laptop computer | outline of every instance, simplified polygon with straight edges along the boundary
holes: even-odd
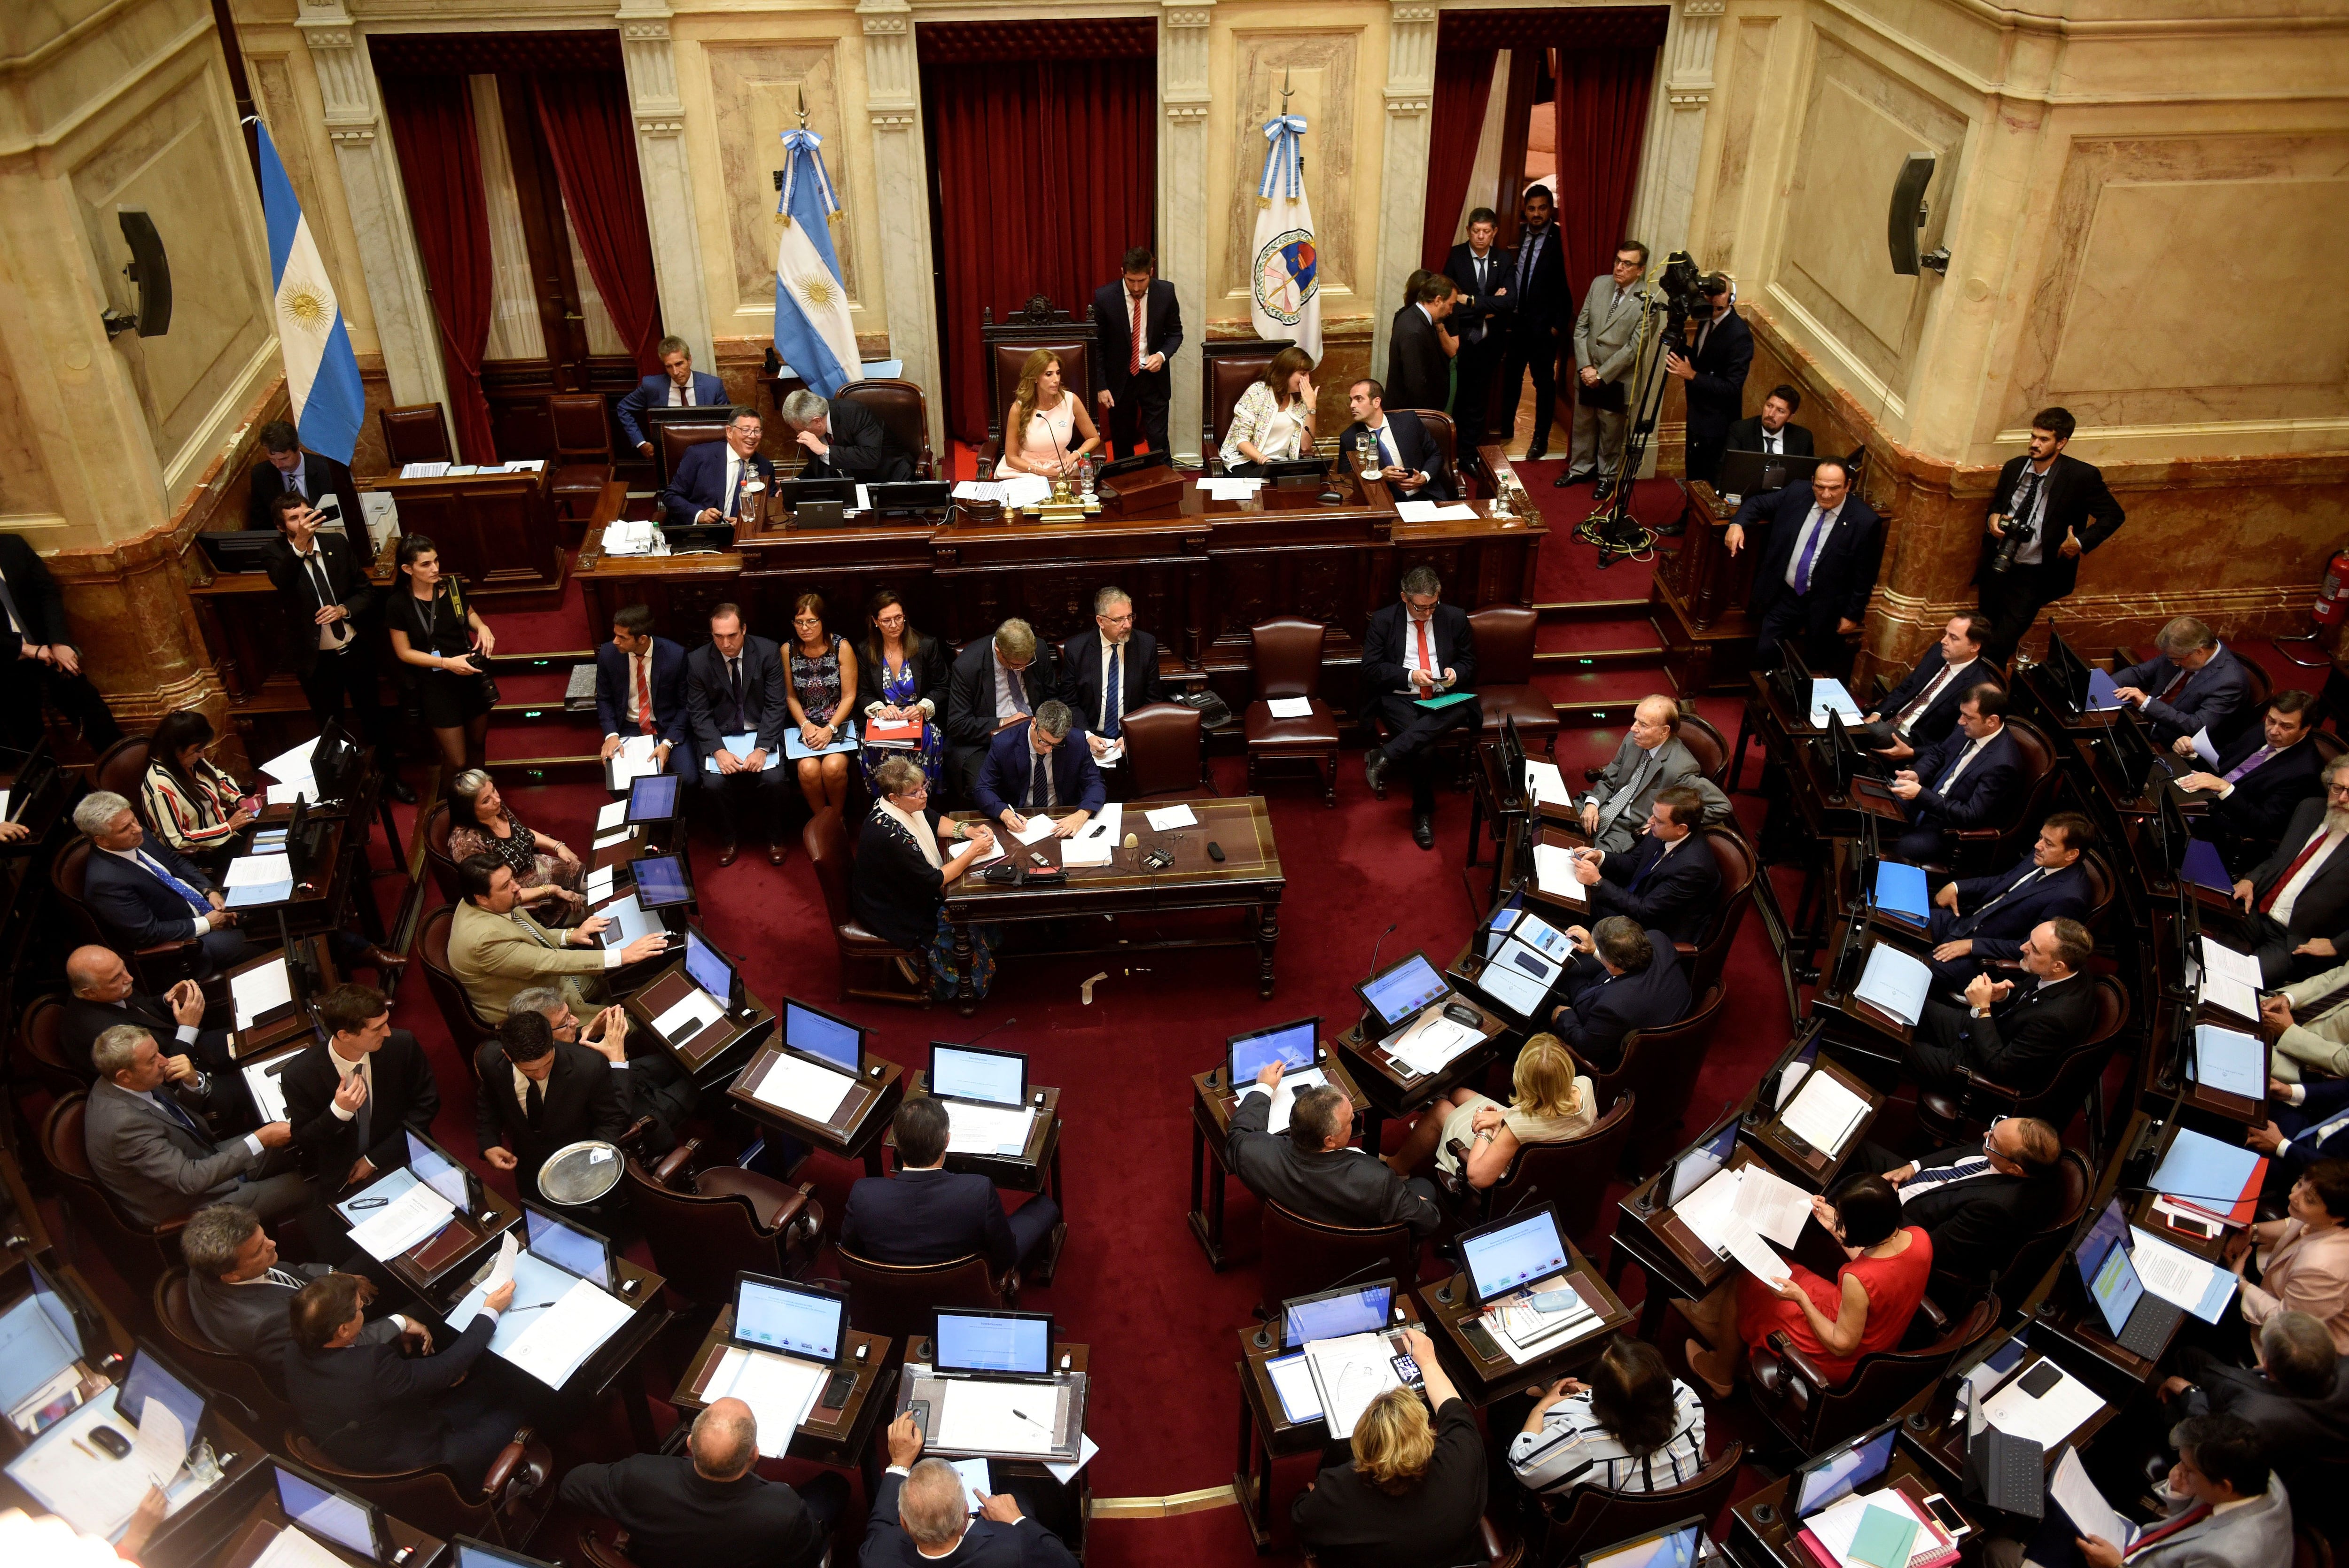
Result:
[[[1414,952],[1389,967],[1355,985],[1354,990],[1365,1006],[1367,1019],[1374,1022],[1375,1028],[1365,1028],[1366,1037],[1374,1033],[1381,1040],[1417,1017],[1420,1013],[1449,994],[1449,987],[1442,973],[1428,960],[1423,952]]]
[[[940,1309],[936,1313],[931,1363],[934,1372],[943,1377],[982,1378],[992,1381],[1052,1382],[1052,1319],[1049,1314],[1001,1311]]]
[[[2097,1218],[2073,1252],[2084,1284],[2116,1344],[2149,1360],[2159,1360],[2184,1315],[2184,1309],[2147,1291],[2130,1256],[2128,1226],[2120,1202],[2116,1198]]]
[[[396,1551],[381,1510],[282,1460],[272,1460],[277,1502],[291,1525],[316,1542],[335,1550],[333,1555],[366,1563],[391,1563]]]
[[[930,1094],[944,1101],[963,1102],[993,1108],[1018,1108],[1025,1105],[1028,1098],[1027,1059],[1024,1054],[932,1041],[927,1083]]]
[[[1881,1479],[1890,1464],[1899,1426],[1898,1419],[1889,1420],[1806,1463],[1794,1472],[1788,1492],[1796,1520],[1807,1518]]]
[[[1315,1340],[1337,1338],[1361,1333],[1378,1332],[1389,1327],[1393,1312],[1397,1284],[1392,1277],[1287,1299],[1282,1305],[1282,1345],[1291,1350]]]

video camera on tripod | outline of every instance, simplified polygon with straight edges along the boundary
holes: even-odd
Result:
[[[1652,546],[1654,536],[1630,515],[1633,480],[1642,467],[1646,447],[1657,426],[1663,397],[1666,353],[1686,353],[1688,324],[1711,318],[1713,312],[1713,297],[1730,286],[1724,275],[1703,272],[1686,251],[1675,251],[1642,294],[1645,315],[1635,358],[1636,375],[1622,438],[1623,445],[1615,472],[1621,478],[1609,499],[1577,529],[1577,536],[1600,548],[1599,567],[1606,568],[1617,555],[1634,555]]]

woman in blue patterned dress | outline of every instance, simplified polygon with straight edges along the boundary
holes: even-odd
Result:
[[[860,749],[861,768],[869,795],[877,800],[884,792],[875,783],[875,770],[888,757],[905,757],[921,768],[932,790],[937,789],[943,773],[944,735],[938,717],[946,704],[950,656],[944,644],[913,629],[900,596],[885,587],[874,593],[868,614],[868,631],[859,661],[858,704],[869,730],[873,724],[918,717],[924,724],[920,740],[913,748],[864,745]]]

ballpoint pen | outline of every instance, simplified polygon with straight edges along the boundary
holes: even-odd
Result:
[[[355,1211],[388,1207],[390,1200],[379,1197],[356,1199],[349,1202],[348,1207]]]

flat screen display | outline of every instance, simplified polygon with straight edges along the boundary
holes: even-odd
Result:
[[[1356,1289],[1294,1300],[1284,1304],[1284,1336],[1287,1346],[1299,1346],[1312,1341],[1381,1330],[1387,1326],[1394,1291],[1392,1281],[1381,1281]]]
[[[855,1026],[787,1000],[784,1010],[784,1042],[791,1047],[825,1062],[853,1075],[862,1072],[861,1031]]]
[[[810,1359],[831,1362],[838,1357],[844,1309],[841,1298],[821,1292],[746,1278],[739,1281],[733,1332],[735,1339]]]
[[[681,857],[665,855],[641,858],[629,862],[636,885],[636,898],[642,906],[648,909],[670,906],[689,902],[691,894]]]
[[[680,779],[678,775],[664,773],[640,776],[631,780],[626,820],[632,823],[670,820],[676,816]]]
[[[1554,1212],[1545,1206],[1501,1226],[1462,1237],[1460,1244],[1464,1265],[1481,1302],[1487,1301],[1566,1271],[1570,1265],[1569,1249],[1557,1232]]]
[[[1010,1106],[1020,1105],[1025,1099],[1026,1063],[1022,1057],[1007,1053],[934,1044],[928,1086],[933,1095]]]
[[[733,971],[727,960],[695,931],[688,929],[685,934],[684,968],[695,984],[722,1003],[730,1003]]]
[[[1734,1119],[1675,1161],[1669,1177],[1665,1201],[1668,1207],[1684,1201],[1731,1160],[1733,1155],[1739,1125]]]
[[[137,1351],[118,1398],[118,1409],[135,1425],[141,1423],[150,1399],[156,1400],[178,1416],[190,1444],[195,1441],[204,1406],[203,1398],[160,1363],[154,1356],[142,1347]]]
[[[1887,1470],[1893,1449],[1896,1428],[1889,1426],[1863,1437],[1797,1472],[1795,1511],[1798,1517],[1808,1517],[1877,1480]]]
[[[970,1314],[944,1311],[937,1313],[934,1366],[942,1370],[1040,1375],[1049,1372],[1050,1361],[1050,1319],[1048,1315],[1016,1314]]]
[[[1583,1559],[1583,1568],[1692,1568],[1702,1553],[1702,1526],[1698,1522],[1643,1536],[1602,1553],[1593,1553]]]
[[[534,1207],[525,1206],[529,1250],[543,1259],[608,1290],[611,1286],[608,1249],[603,1238],[545,1214]]]
[[[467,1171],[410,1130],[407,1135],[410,1171],[416,1179],[449,1201],[454,1208],[463,1212],[472,1206]]]
[[[0,1315],[0,1412],[12,1411],[77,1359],[76,1339],[67,1332],[61,1332],[36,1295],[27,1295]]]
[[[1248,1083],[1275,1060],[1280,1061],[1288,1073],[1312,1067],[1318,1044],[1320,1019],[1317,1017],[1236,1037],[1230,1040],[1231,1083],[1237,1087]]]
[[[1444,995],[1447,987],[1442,975],[1422,954],[1415,954],[1392,968],[1362,983],[1358,991],[1387,1028],[1396,1027]]]
[[[313,1534],[370,1559],[378,1555],[369,1512],[365,1506],[342,1494],[314,1484],[280,1466],[274,1469],[279,1505],[289,1520]]]

